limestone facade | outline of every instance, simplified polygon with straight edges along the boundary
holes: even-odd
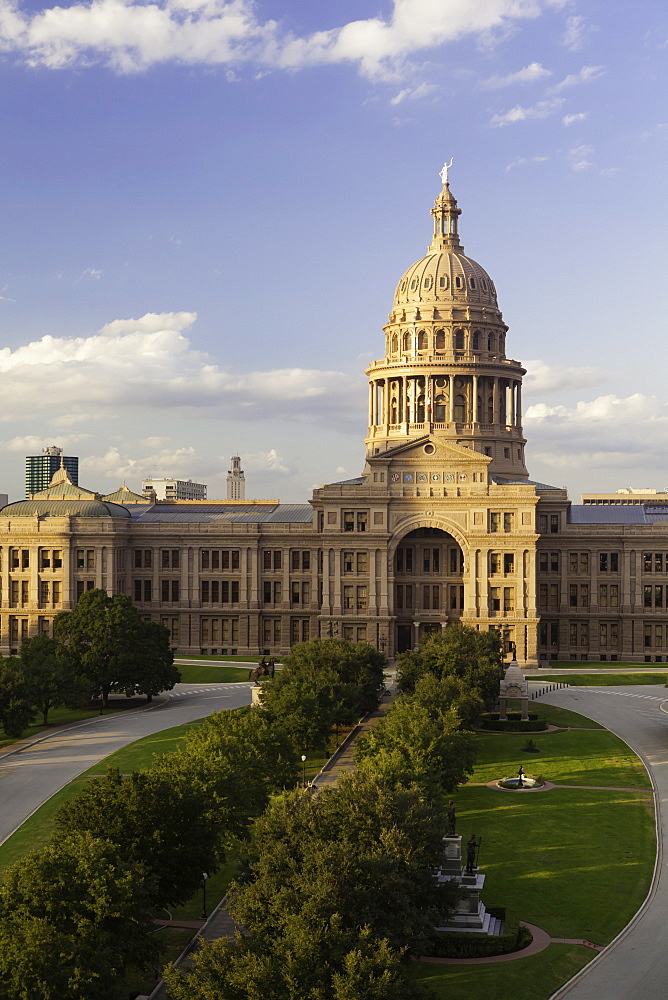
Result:
[[[365,464],[361,477],[317,489],[308,504],[281,504],[276,501],[159,501],[121,490],[104,497],[73,485],[62,469],[50,489],[0,511],[0,652],[17,651],[23,637],[51,629],[54,616],[92,587],[130,594],[143,616],[167,625],[179,653],[285,654],[294,643],[323,634],[370,642],[389,655],[413,646],[422,634],[457,622],[500,631],[508,657],[528,667],[544,659],[668,661],[668,512],[639,506],[611,508],[572,506],[565,491],[528,480],[522,426],[522,365],[506,356],[506,331],[491,277],[463,251],[458,234],[459,208],[446,183],[433,206],[434,234],[426,255],[400,277],[385,330],[384,357],[368,367],[369,407]]]

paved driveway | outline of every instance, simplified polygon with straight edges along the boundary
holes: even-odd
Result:
[[[122,715],[98,717],[51,734],[44,739],[16,752],[0,756],[0,844],[13,833],[40,805],[71,780],[114,751],[138,739],[203,717],[215,711],[238,707],[250,703],[250,683],[198,685],[179,684],[158,702]]]
[[[658,823],[660,839],[658,878],[646,908],[637,921],[605,952],[585,969],[571,986],[557,991],[552,1000],[563,997],[569,1000],[660,1000],[668,994],[668,874],[664,860],[668,855],[663,842],[668,833],[668,715],[661,710],[661,706],[668,711],[668,690],[661,686],[641,686],[588,689],[576,687],[558,690],[542,696],[541,701],[578,712],[604,725],[627,742],[647,763],[654,781],[659,805]]]

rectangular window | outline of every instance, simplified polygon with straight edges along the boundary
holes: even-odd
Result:
[[[498,575],[501,571],[501,553],[496,552],[492,552],[490,555],[490,575]]]
[[[172,602],[178,602],[180,598],[179,596],[180,592],[180,584],[179,580],[171,580],[171,596]]]
[[[558,533],[559,529],[559,514],[550,514],[550,533]]]
[[[403,609],[403,593],[404,589],[403,585],[396,585],[396,609]]]
[[[509,612],[514,611],[515,607],[514,595],[515,595],[514,587],[503,587],[504,607],[504,612]]]
[[[503,528],[504,532],[510,532],[514,530],[514,513],[509,513],[507,512],[503,514]]]
[[[356,591],[357,610],[366,610],[368,597],[367,596],[367,586],[357,586]]]
[[[354,553],[351,551],[343,551],[343,572],[348,574],[353,572],[354,558]],[[397,559],[399,554],[399,550],[397,553]]]
[[[644,625],[644,648],[650,648],[652,644],[651,625]]]
[[[404,553],[405,563],[405,569],[406,573],[413,573],[413,548],[407,548]]]
[[[362,532],[366,531],[367,527],[368,513],[366,512],[357,512],[357,531]]]
[[[663,553],[655,553],[654,558],[654,571],[658,573],[663,573]]]
[[[514,574],[514,553],[504,553],[503,562],[504,560],[504,574]]]
[[[148,602],[152,601],[152,580],[144,580],[144,601]]]
[[[548,519],[546,514],[540,514],[538,519],[539,525],[539,533],[547,533],[548,527]]]
[[[550,572],[558,572],[560,564],[559,557],[559,552],[550,552]]]
[[[344,609],[349,610],[353,609],[354,605],[354,586],[348,585],[343,587],[343,605]]]
[[[433,548],[432,559],[433,569],[434,573],[440,573],[440,550],[437,548]]]
[[[240,585],[238,580],[233,580],[231,583],[231,603],[239,603]]]
[[[356,569],[358,574],[366,573],[368,568],[368,561],[367,552],[357,552],[356,561]]]
[[[142,598],[142,580],[134,580],[134,598],[135,602],[141,602]]]
[[[214,579],[211,583],[211,601],[216,604],[220,602],[220,581]]]
[[[168,603],[170,599],[170,581],[165,579],[161,580],[161,597],[163,603]]]
[[[578,558],[578,552],[569,552],[569,571],[572,573],[578,572],[578,567],[579,563]]]
[[[610,555],[610,572],[619,572],[619,553],[613,551]]]
[[[580,586],[580,607],[584,608],[589,607],[589,587],[586,583]]]
[[[654,597],[654,607],[663,607],[663,586],[658,585],[654,587],[655,592]]]
[[[134,552],[134,568],[141,568],[143,563],[142,562],[143,550],[135,549]]]
[[[230,554],[228,550],[223,550],[221,553],[221,569],[230,569]],[[266,566],[263,568],[271,568]]]
[[[580,571],[584,573],[589,573],[589,554],[585,552],[580,554]]]
[[[432,585],[432,609],[436,610],[440,609],[440,585]]]
[[[292,582],[291,587],[291,605],[299,605],[301,602],[301,590],[299,582]]]
[[[53,568],[55,569],[62,568],[62,550],[53,550]]]
[[[344,532],[350,532],[354,531],[355,523],[355,515],[354,511],[343,511],[343,528]]]
[[[311,562],[310,557],[310,550],[306,550],[302,552],[302,570],[305,571],[310,569]]]
[[[161,568],[166,569],[170,568],[170,550],[161,550]]]
[[[599,645],[602,647],[607,647],[608,641],[608,628],[607,624],[602,623],[599,627]]]
[[[644,607],[648,608],[652,608],[652,588],[649,584],[643,587],[643,593],[644,601],[643,599]]]
[[[599,607],[603,608],[607,608],[608,604],[608,585],[599,585]]]
[[[610,589],[609,592],[610,596],[609,607],[618,607],[619,603],[619,585],[610,585]]]
[[[422,606],[424,610],[430,610],[431,599],[431,589],[429,585],[424,585],[422,589],[423,593],[422,602],[423,600]]]
[[[413,591],[413,585],[405,585],[405,606],[407,610],[413,609],[414,604]]]
[[[555,609],[559,607],[559,584],[550,584],[550,608]]]
[[[569,584],[569,607],[577,607],[578,601],[578,589],[576,584]]]
[[[272,554],[270,550],[263,550],[263,568],[266,570],[271,570],[272,564]]]
[[[569,643],[571,647],[577,646],[577,623],[569,623]]]
[[[423,549],[423,573],[430,573],[431,562],[429,549]]]
[[[540,583],[538,591],[538,605],[540,609],[547,608],[548,604],[548,585]]]
[[[297,550],[291,550],[291,570],[298,571],[300,567],[300,552]]]
[[[548,572],[548,553],[544,552],[540,552],[538,556],[539,566],[539,572]]]
[[[397,549],[395,558],[396,566],[396,572],[400,573],[403,572],[403,549]]]
[[[585,647],[589,647],[589,627],[588,623],[581,624],[581,633],[580,638],[581,646]]]
[[[652,568],[652,553],[643,553],[643,570],[646,572],[651,572]]]
[[[282,550],[275,550],[273,553],[273,567],[274,571],[281,570],[282,568]],[[231,550],[231,569],[239,569],[239,550]]]
[[[608,553],[599,553],[599,572],[607,572],[608,568]]]
[[[500,530],[501,522],[501,514],[498,512],[490,512],[490,525],[489,529],[490,533],[495,533]]]
[[[220,553],[217,549],[211,552],[211,568],[217,571],[220,567]]]
[[[492,587],[490,590],[490,610],[496,612],[501,610],[501,595],[500,588],[496,587]],[[454,592],[454,587],[450,589]]]
[[[619,627],[617,623],[611,623],[610,628],[610,643],[611,647],[618,647],[618,633]]]

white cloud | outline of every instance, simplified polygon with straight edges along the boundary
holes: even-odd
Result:
[[[572,51],[579,51],[583,46],[586,36],[592,29],[586,25],[584,17],[577,15],[572,15],[567,18],[566,23],[566,27],[562,41],[563,45]]]
[[[593,166],[593,161],[588,158],[594,153],[594,147],[590,145],[581,145],[581,146],[570,149],[568,153],[571,167],[574,171],[579,172],[586,170]]]
[[[221,65],[234,74],[242,64],[250,64],[257,72],[269,68],[297,69],[307,66],[349,62],[357,65],[364,76],[389,78],[405,58],[418,51],[429,49],[472,35],[481,38],[495,32],[505,32],[518,21],[538,18],[546,9],[563,6],[566,0],[486,0],[474,4],[465,0],[394,0],[390,16],[358,20],[300,37],[285,32],[276,20],[259,21],[253,0],[156,0],[153,4],[119,0],[89,0],[64,7],[56,6],[33,13],[19,9],[11,0],[3,0],[0,9],[0,48],[23,57],[28,63],[54,69],[100,63],[119,73],[137,72],[165,62],[189,65]]]
[[[268,451],[262,451],[245,453],[243,461],[246,468],[251,471],[267,470],[275,472],[287,473],[291,471],[290,467],[286,463],[283,457],[278,453],[276,449],[271,449]]]
[[[88,268],[82,272],[82,277],[87,278],[93,280],[99,280],[102,275],[102,271],[98,269]]]
[[[548,156],[535,156],[533,157],[522,157],[510,163],[505,167],[505,171],[507,172],[518,166],[534,163],[540,163],[548,161]]]
[[[558,109],[563,103],[563,99],[557,98],[540,101],[533,106],[525,107],[518,105],[503,114],[494,114],[489,123],[494,127],[502,127],[522,121],[531,120],[543,119],[548,117]]]
[[[552,71],[545,69],[539,62],[532,62],[520,70],[505,76],[496,76],[488,78],[480,82],[481,89],[489,90],[500,89],[517,84],[532,83],[547,76],[552,76]]]
[[[398,92],[390,101],[390,105],[397,105],[407,100],[416,100],[429,95],[437,88],[433,85],[424,82],[413,88],[405,88]]]
[[[43,448],[54,445],[64,449],[65,453],[80,442],[90,438],[88,433],[81,434],[49,436],[28,435],[16,436],[6,441],[0,441],[0,447],[7,452],[26,455],[33,454],[41,454]]]
[[[565,115],[562,119],[562,123],[565,127],[569,127],[574,124],[582,121],[586,120],[588,116],[588,112],[582,112]]]
[[[582,84],[591,82],[599,78],[605,71],[603,66],[585,66],[577,73],[568,75],[550,90],[551,93],[557,93],[565,89]]]
[[[538,393],[552,392],[579,387],[593,386],[605,382],[609,374],[600,368],[559,365],[554,365],[542,360],[530,360],[522,363],[527,371],[524,381],[525,395],[534,396]]]
[[[0,349],[0,390],[3,396],[5,421],[28,416],[57,421],[62,426],[102,417],[107,418],[150,409],[162,410],[167,406],[190,414],[206,412],[266,420],[269,407],[272,417],[301,420],[336,416],[338,421],[356,421],[363,410],[364,385],[343,372],[292,368],[234,373],[226,371],[209,355],[193,350],[184,332],[195,323],[196,313],[146,314],[138,319],[112,321],[93,336],[73,338],[45,336],[21,347]]]
[[[174,449],[161,449],[151,454],[138,458],[131,458],[122,454],[118,446],[111,444],[103,455],[93,455],[82,458],[80,462],[80,479],[86,479],[93,482],[100,477],[119,481],[131,478],[136,481],[152,476],[156,478],[185,476],[192,477],[193,462],[196,452],[194,446]]]

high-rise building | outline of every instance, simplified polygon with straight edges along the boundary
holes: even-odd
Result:
[[[154,494],[157,500],[205,500],[207,496],[207,485],[196,483],[189,479],[184,481],[180,480],[163,478],[148,478],[142,481],[142,494],[148,498]]]
[[[240,456],[233,456],[231,459],[231,468],[228,472],[227,477],[227,499],[238,500],[245,500],[245,476],[240,464]]]
[[[41,455],[31,456],[26,456],[26,497],[49,487],[53,475],[62,465],[68,472],[73,483],[78,485],[78,457],[63,455],[63,449],[54,445],[43,448]]]

